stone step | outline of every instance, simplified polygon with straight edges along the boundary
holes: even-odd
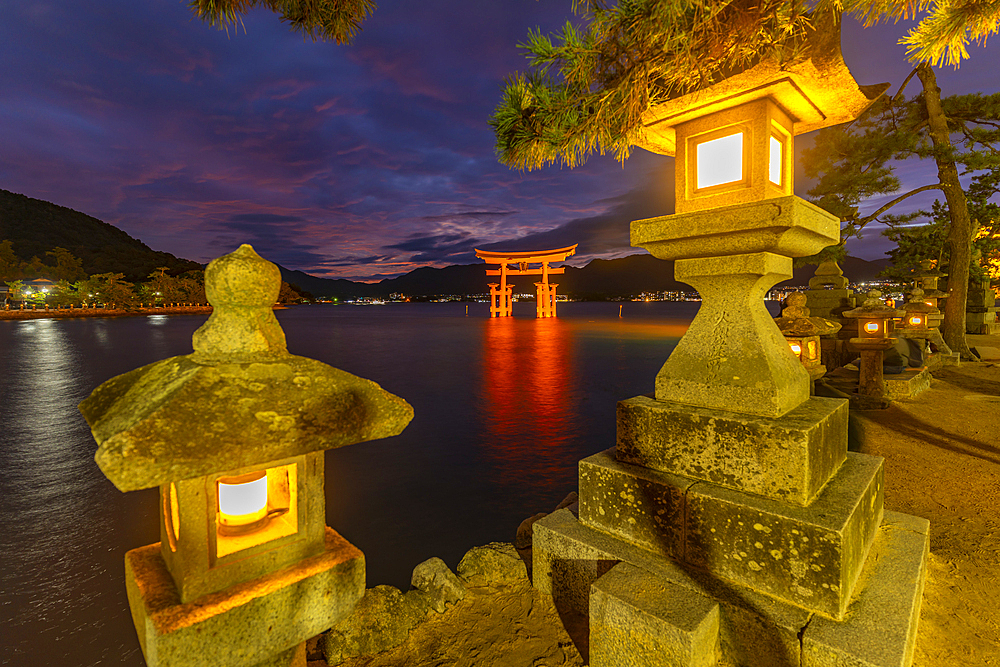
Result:
[[[582,460],[579,465],[580,522],[665,557],[671,557],[735,583],[750,587],[835,619],[842,618],[880,519],[883,505],[882,458],[849,452],[844,464],[809,507],[801,507],[682,477],[621,463],[610,450]]]
[[[616,566],[592,584],[590,598],[590,667],[716,667],[720,656],[719,629],[719,603],[691,590],[664,580],[636,566],[623,562]]]
[[[800,505],[808,505],[843,463],[847,449],[848,404],[844,399],[812,397],[783,416],[776,418],[711,410],[639,396],[618,402],[616,458],[626,463],[684,476]]]
[[[719,638],[723,664],[739,667],[907,667],[911,664],[926,568],[930,524],[924,519],[888,511],[877,533],[843,621],[834,621],[755,590],[734,584],[584,525],[568,510],[559,510],[534,524],[533,579],[535,587],[553,597],[556,604],[586,614],[591,586],[623,561],[643,570],[652,578],[684,588],[719,604]]]

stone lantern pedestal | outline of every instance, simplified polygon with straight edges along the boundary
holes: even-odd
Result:
[[[970,282],[967,305],[966,324],[966,332],[972,334],[992,335],[1000,332],[1000,323],[997,319],[996,297],[988,278],[980,281]]]
[[[579,462],[579,516],[563,510],[534,523],[534,585],[554,596],[557,606],[590,615],[590,665],[714,665],[720,662],[750,667],[908,664],[913,648],[928,547],[928,521],[883,511],[883,459],[847,452],[847,400],[809,397],[809,377],[762,306],[763,293],[790,272],[791,258],[764,252],[676,262],[678,277],[696,284],[704,299],[701,311],[657,378],[655,397],[640,396],[618,403],[616,446]],[[671,229],[692,226],[683,216],[633,223],[633,241],[655,254],[672,252]],[[810,212],[798,244],[783,245],[784,252],[808,254],[821,242],[824,222],[834,236],[836,219],[801,202],[797,210]]]
[[[795,63],[764,62],[711,86],[667,102],[645,115],[642,146],[675,156],[676,215],[632,222],[632,244],[675,263],[675,277],[694,286],[703,298],[699,312],[655,379],[655,393],[618,402],[616,446],[579,461],[579,514],[563,509],[533,523],[533,584],[554,598],[557,608],[589,616],[591,667],[689,666],[786,667],[909,666],[912,656],[929,545],[927,520],[883,510],[883,459],[847,452],[847,400],[809,396],[809,376],[764,307],[763,296],[778,281],[791,277],[792,258],[813,254],[839,240],[839,218],[792,195],[792,135],[855,118],[879,91],[859,89],[839,57],[839,29],[818,26]]]

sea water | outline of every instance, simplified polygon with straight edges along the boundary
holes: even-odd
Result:
[[[414,405],[415,418],[399,437],[340,448],[326,453],[327,523],[366,553],[368,587],[384,583],[407,589],[413,566],[435,555],[454,568],[467,549],[493,541],[513,541],[518,523],[537,512],[549,512],[576,486],[577,460],[614,446],[616,401],[652,391],[656,373],[697,311],[698,303],[560,303],[558,318],[534,319],[534,303],[515,303],[513,318],[489,319],[487,304],[451,302],[370,306],[330,305],[299,306],[277,311],[291,353],[314,358],[373,381]],[[155,316],[0,321],[0,665],[144,665],[125,596],[123,556],[127,550],[159,541],[156,489],[121,494],[92,461],[96,445],[76,406],[98,385],[111,377],[163,358],[191,352],[190,338],[206,316]]]

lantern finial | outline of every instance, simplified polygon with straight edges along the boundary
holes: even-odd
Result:
[[[236,251],[213,260],[205,271],[206,296],[215,309],[208,321],[194,333],[192,338],[195,362],[245,361],[256,359],[280,357],[288,355],[285,336],[272,311],[280,290],[281,281],[280,272],[276,265],[260,257],[249,244],[243,244]]]

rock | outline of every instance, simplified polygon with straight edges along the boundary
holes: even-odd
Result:
[[[483,546],[474,548],[465,554],[457,568],[458,574],[473,586],[507,586],[528,584],[526,568],[513,544],[494,542]]]
[[[530,548],[532,544],[533,524],[538,520],[548,515],[545,513],[539,513],[521,522],[517,529],[514,545],[517,550]]]
[[[414,568],[411,579],[411,585],[416,589],[426,595],[425,600],[437,613],[443,613],[448,603],[454,604],[465,597],[465,585],[447,566],[440,558],[434,557],[425,561]]]
[[[429,610],[421,591],[411,591],[405,594],[395,587],[383,585],[367,590],[350,616],[335,626],[324,635],[320,643],[328,664],[332,666],[341,664],[344,660],[361,655],[373,655],[393,648],[405,642],[412,628],[425,619]]]
[[[576,491],[572,491],[561,501],[554,511],[557,511],[561,509],[568,508],[578,502],[578,495]]]

